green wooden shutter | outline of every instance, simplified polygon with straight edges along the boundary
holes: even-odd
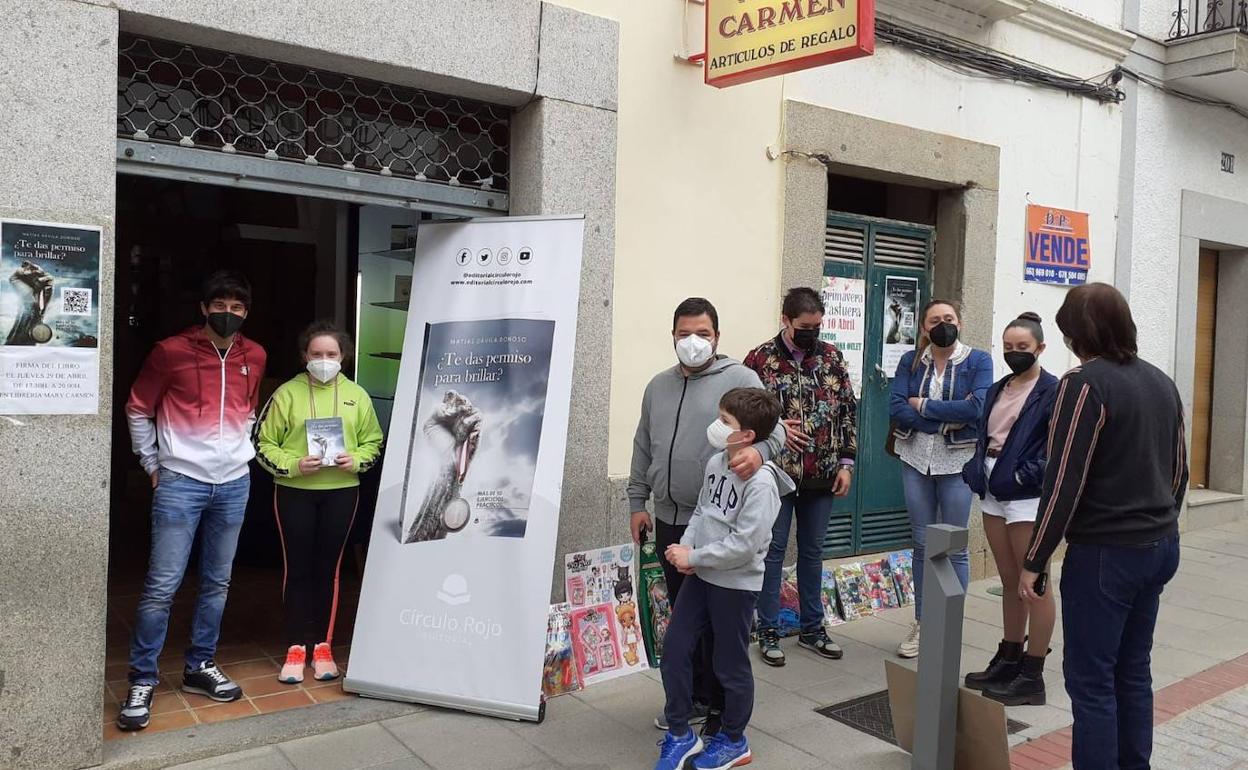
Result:
[[[917,278],[920,306],[930,298],[931,266],[935,233],[929,226],[830,212],[825,231],[825,275],[866,280],[866,345],[859,405],[859,455],[852,494],[835,502],[824,544],[825,557],[833,558],[909,547],[911,539],[910,525],[902,494],[900,462],[884,453],[888,422],[888,375],[880,370],[883,334],[881,313],[885,280],[889,277]]]
[[[830,221],[826,226],[824,243],[825,275],[829,275],[866,280],[867,253],[869,233],[867,226],[851,223]],[[835,501],[825,536],[823,547],[825,558],[835,558],[855,554],[855,534],[858,505],[857,494],[848,497]]]

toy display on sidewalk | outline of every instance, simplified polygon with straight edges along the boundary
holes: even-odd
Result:
[[[637,583],[634,578],[636,547],[631,542],[620,546],[568,554],[565,558],[565,589],[570,608],[573,651],[584,686],[649,668],[643,641],[643,631],[638,612]]]
[[[543,697],[547,699],[583,689],[582,683],[572,646],[570,605],[566,603],[551,604],[548,618],[547,641],[542,685]]]

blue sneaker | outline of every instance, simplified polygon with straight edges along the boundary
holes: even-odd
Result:
[[[690,729],[685,736],[677,737],[668,732],[658,744],[661,748],[660,758],[655,766],[655,770],[681,770],[688,759],[698,754],[703,749],[703,743],[697,733]]]
[[[723,732],[719,732],[710,738],[704,751],[694,759],[692,766],[697,770],[724,770],[748,764],[752,761],[752,755],[747,741],[744,736],[734,742]]]

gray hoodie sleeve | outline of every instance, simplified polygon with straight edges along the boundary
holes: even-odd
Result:
[[[742,503],[731,532],[724,538],[688,552],[690,566],[721,570],[731,570],[739,568],[751,562],[770,539],[780,505],[778,490],[771,476],[764,470],[746,486]],[[695,516],[703,515],[701,505]],[[692,522],[687,532],[695,529]]]
[[[627,493],[630,506],[630,513],[644,511],[651,495],[651,490],[648,480],[648,476],[652,461],[650,450],[650,411],[651,391],[648,386],[643,397],[640,419],[635,434]]]
[[[771,435],[764,440],[757,441],[753,446],[760,454],[764,463],[778,458],[787,441],[787,434],[782,422],[778,422]],[[739,368],[741,374],[739,387],[765,389],[756,372],[742,364]]]

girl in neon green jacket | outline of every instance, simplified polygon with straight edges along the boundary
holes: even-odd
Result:
[[[338,576],[341,560],[358,504],[358,475],[374,466],[380,454],[383,434],[367,391],[340,373],[343,362],[349,360],[352,352],[350,339],[330,323],[316,322],[300,335],[299,344],[307,369],[279,387],[261,412],[254,435],[259,463],[275,477],[275,512],[282,544],[285,569],[283,591],[288,654],[278,680],[292,684],[301,682],[310,656],[316,680],[327,681],[339,676],[332,654],[332,637],[338,601]]]

